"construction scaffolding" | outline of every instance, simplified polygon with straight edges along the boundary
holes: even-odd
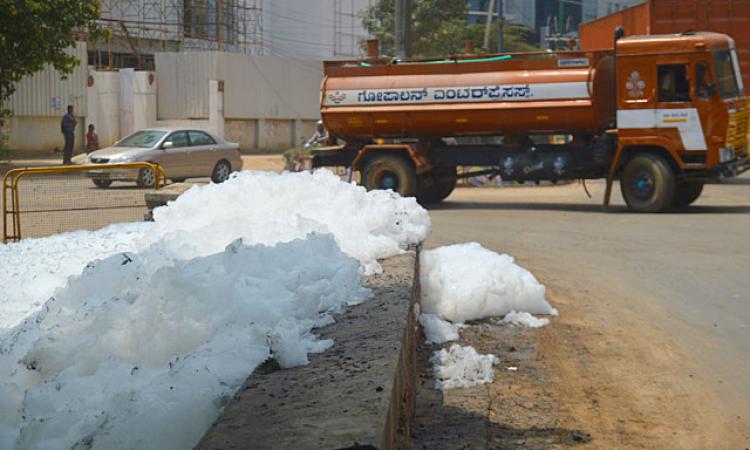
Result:
[[[368,39],[368,35],[361,29],[361,12],[373,4],[373,0],[334,0],[334,34],[333,57],[359,57],[364,56],[363,46],[363,42]]]
[[[136,67],[153,70],[153,53],[160,51],[203,50],[218,50],[251,54],[263,54],[263,0],[102,0],[100,23],[111,30],[111,38],[98,40],[92,43],[89,61],[99,67]]]

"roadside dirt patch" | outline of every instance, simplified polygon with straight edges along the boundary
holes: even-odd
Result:
[[[643,310],[638,315],[626,309],[614,310],[612,305],[581,290],[574,292],[548,285],[548,297],[562,315],[545,328],[531,329],[497,324],[491,319],[476,322],[461,331],[460,345],[472,345],[481,353],[493,353],[499,357],[494,383],[474,388],[436,391],[429,356],[441,346],[424,344],[419,348],[414,444],[418,449],[494,449],[513,448],[536,449],[561,448],[601,449],[742,449],[740,418],[730,416],[718,401],[708,381],[692,371],[690,358],[679,350],[670,337],[655,324],[643,321]]]

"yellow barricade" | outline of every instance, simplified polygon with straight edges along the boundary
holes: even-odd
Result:
[[[138,214],[145,211],[144,189],[160,189],[166,182],[166,174],[158,164],[146,162],[35,167],[10,169],[2,178],[3,226],[3,242],[19,241],[23,237],[40,237],[58,233],[86,229],[93,230],[112,223],[142,220],[143,216]],[[22,216],[28,216],[29,220],[25,220],[22,228]],[[138,186],[132,186],[137,179]],[[128,181],[125,186],[121,181]]]

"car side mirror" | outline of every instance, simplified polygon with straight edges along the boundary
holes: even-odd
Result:
[[[161,148],[165,150],[168,149],[172,148],[174,147],[174,143],[172,141],[168,141],[164,143],[163,143]]]

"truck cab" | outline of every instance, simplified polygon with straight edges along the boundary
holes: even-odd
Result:
[[[651,35],[622,38],[616,42],[616,82],[617,104],[616,124],[618,147],[615,159],[622,183],[632,183],[630,187],[623,185],[623,194],[628,202],[638,204],[652,197],[655,180],[641,166],[640,176],[625,172],[629,162],[636,155],[648,152],[659,156],[667,162],[675,175],[675,190],[673,203],[683,206],[690,203],[699,195],[704,182],[736,175],[748,168],[747,137],[750,112],[745,95],[733,38],[717,33],[685,33],[676,35]]]

